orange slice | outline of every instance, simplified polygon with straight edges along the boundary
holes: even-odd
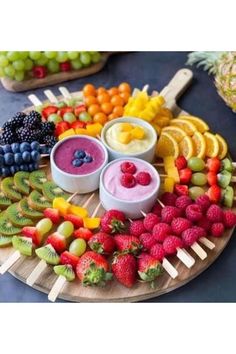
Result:
[[[177,158],[179,154],[179,149],[177,141],[168,133],[164,132],[162,133],[161,133],[160,137],[157,143],[156,150],[156,155],[159,157],[163,158],[167,156],[172,156],[175,158]]]
[[[202,119],[198,117],[189,115],[182,115],[177,118],[189,121],[194,124],[197,129],[200,133],[203,133],[209,130],[209,127],[206,122]]]
[[[219,146],[218,158],[221,159],[223,159],[227,154],[228,150],[228,146],[225,139],[220,135],[219,134],[215,134],[216,139],[217,138]]]
[[[186,136],[187,136],[187,134],[184,130],[177,126],[170,126],[163,128],[163,130],[161,131],[169,133],[178,143]]]
[[[217,139],[215,135],[211,133],[205,131],[204,136],[206,143],[206,156],[211,158],[214,157],[218,156],[219,150],[219,144]]]
[[[179,143],[179,147],[180,155],[183,155],[187,160],[194,155],[194,147],[193,142],[190,136],[187,136],[182,139],[183,140]]]
[[[176,118],[171,120],[170,123],[171,126],[177,126],[185,131],[187,135],[192,136],[197,129],[193,123],[187,120]]]
[[[206,151],[206,142],[203,135],[198,131],[194,133],[192,137],[194,148],[194,155],[197,157],[204,159]]]

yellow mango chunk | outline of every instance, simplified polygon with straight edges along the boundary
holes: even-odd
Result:
[[[100,218],[96,217],[98,218],[91,218],[87,217],[83,219],[85,229],[86,228],[91,229],[95,229],[99,227],[100,225]]]
[[[179,183],[180,182],[178,170],[176,167],[171,167],[173,168],[169,168],[168,171],[168,177],[170,177],[174,179],[175,183]]]
[[[172,193],[174,189],[175,182],[173,178],[169,177],[167,177],[166,179],[165,177],[164,184],[164,190],[165,192],[169,192]]]
[[[71,128],[72,129],[69,129],[63,133],[59,135],[59,140],[61,140],[67,137],[72,136],[76,134],[75,130]]]
[[[173,156],[167,156],[163,158],[164,162],[164,168],[166,173],[168,174],[169,169],[171,169],[175,167],[175,160]]]
[[[58,209],[61,215],[64,216],[69,213],[68,212],[68,211],[71,205],[71,204],[64,199],[65,198],[59,197],[58,198],[54,198],[53,201],[53,208]]]
[[[99,136],[103,127],[100,123],[93,123],[95,124],[91,124],[87,125],[86,129],[88,133],[92,135],[94,137],[96,137],[98,134]]]
[[[68,209],[69,213],[70,213],[74,215],[79,216],[83,218],[86,218],[88,216],[88,212],[86,208],[83,208],[79,206],[75,205],[70,205],[69,210]]]
[[[132,136],[130,132],[122,132],[118,134],[118,141],[123,144],[127,144],[132,140]]]
[[[122,132],[128,132],[132,130],[133,128],[132,124],[125,122],[123,123],[121,123],[120,126]]]
[[[76,128],[75,130],[76,134],[81,135],[87,135],[87,130],[83,128]]]
[[[144,138],[145,134],[145,132],[143,128],[139,126],[136,126],[131,132],[133,138],[136,139],[142,140]]]

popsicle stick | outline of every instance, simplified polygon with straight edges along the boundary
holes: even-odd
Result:
[[[94,193],[87,199],[89,200],[85,200],[87,201],[81,206],[84,208],[86,208],[88,204],[89,204],[93,197],[94,197],[95,193]]]
[[[58,103],[58,99],[57,98],[51,90],[45,90],[44,92],[45,96],[49,99],[50,102],[56,104],[54,103]]]
[[[27,285],[32,286],[36,281],[40,275],[47,267],[47,262],[46,264],[45,260],[40,260],[40,261],[37,265],[33,270],[26,280]]]
[[[159,167],[164,167],[164,163],[154,163],[151,165]]]
[[[235,183],[236,181],[236,176],[232,176],[231,181],[231,182]]]
[[[191,248],[198,256],[201,260],[204,260],[207,256],[207,254],[203,248],[196,242],[194,242],[191,246]]]
[[[159,174],[160,178],[167,178],[169,176],[166,174]]]
[[[42,164],[44,165],[39,165],[39,168],[43,168],[49,166],[46,164]]]
[[[205,246],[209,249],[211,250],[215,248],[215,244],[205,237],[201,237],[200,239],[199,237],[199,241]]]
[[[40,154],[41,158],[48,157],[51,155],[49,154],[41,154],[41,156]]]
[[[27,96],[29,97],[28,98],[34,106],[38,106],[42,105],[42,103],[39,99],[35,94],[31,94]]]
[[[181,263],[184,263],[186,267],[190,268],[195,264],[195,260],[185,249],[181,248],[177,248],[177,254],[176,254],[178,258],[183,262]]]
[[[52,302],[56,302],[55,301],[65,285],[67,281],[65,277],[60,275],[57,279],[48,295],[48,300]]]
[[[137,95],[140,91],[139,89],[135,88],[134,89],[132,93],[132,97],[136,97]]]
[[[236,162],[232,162],[232,165],[235,169],[236,167]]]
[[[15,264],[15,263],[21,256],[20,252],[18,250],[16,251],[1,265],[0,270],[0,274],[2,275],[6,273],[11,267],[11,266]]]
[[[155,90],[153,91],[152,92],[151,97],[154,97],[159,95],[159,92]]]
[[[99,202],[94,211],[92,215],[91,214],[91,218],[95,217],[101,205],[101,202]]]
[[[67,202],[70,202],[78,193],[78,191],[76,192],[70,196],[67,200]]]
[[[158,197],[157,201],[161,206],[163,208],[166,206],[161,202],[159,198]]]
[[[67,98],[71,98],[71,94],[70,93],[66,87],[59,87],[59,90],[61,94],[62,94],[64,98],[69,99]]]
[[[143,85],[142,92],[147,92],[149,88],[149,86],[147,83],[144,87]]]
[[[178,272],[174,266],[165,258],[163,258],[162,263],[163,268],[165,269],[167,273],[171,276],[171,278],[175,279],[178,275]]]

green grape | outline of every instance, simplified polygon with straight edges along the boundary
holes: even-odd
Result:
[[[4,68],[5,66],[6,68],[9,63],[7,57],[3,56],[5,55],[0,55],[0,67]]]
[[[72,113],[68,112],[63,115],[63,120],[71,124],[72,123],[76,121],[77,120],[75,115]]]
[[[81,52],[80,57],[80,59],[83,65],[88,66],[91,62],[91,57],[89,53],[87,52]]]
[[[5,76],[4,69],[0,67],[0,77],[4,77]]]
[[[25,69],[25,65],[23,60],[16,60],[18,61],[14,61],[13,64],[12,64],[15,69],[16,70],[21,71]]]
[[[59,51],[57,54],[56,59],[59,63],[62,63],[67,61],[68,59],[68,57],[67,52],[63,51]]]
[[[47,62],[47,67],[49,71],[49,72],[54,73],[56,73],[60,71],[60,67],[58,62],[54,59],[53,60],[49,60],[48,64]]]
[[[7,58],[10,59],[8,60],[12,62],[17,60],[20,59],[19,54],[19,52],[15,51],[10,51],[8,52],[7,53]]]
[[[57,232],[66,237],[70,237],[73,234],[74,230],[74,226],[71,221],[67,221],[63,222],[57,229]]]
[[[204,186],[207,182],[207,178],[205,174],[200,172],[199,172],[192,174],[191,182],[193,185],[200,186]]]
[[[15,75],[14,77],[16,81],[23,81],[24,79],[25,74],[24,71],[17,71],[16,70]]]
[[[69,247],[69,252],[79,257],[80,256],[84,253],[85,253],[86,249],[86,241],[84,239],[80,238],[79,238],[72,241]]]
[[[57,54],[57,52],[55,51],[45,51],[44,54],[48,59],[52,59],[56,58]]]
[[[30,59],[35,60],[39,60],[41,56],[41,52],[39,51],[30,51],[29,54]]]
[[[48,63],[48,59],[43,53],[40,58],[41,59],[36,60],[36,65],[43,66],[44,66]]]
[[[62,121],[62,120],[61,116],[60,116],[55,113],[56,114],[50,114],[48,117],[48,121],[50,122],[54,122],[52,123],[56,124]]]
[[[8,66],[4,68],[4,71],[7,77],[12,78],[14,78],[15,74],[15,70],[13,66],[14,65],[8,65]]]
[[[67,51],[68,57],[70,60],[74,60],[78,58],[79,54],[79,52],[73,51],[69,51],[68,53]]]
[[[83,65],[82,64],[79,58],[71,61],[71,65],[74,70],[78,70],[82,68]]]
[[[205,193],[204,189],[198,186],[194,186],[194,187],[189,188],[189,195],[191,199],[196,200],[197,198],[198,197],[205,194]]]
[[[55,105],[59,108],[62,108],[67,106],[66,102],[62,101],[59,102]]]
[[[44,235],[50,231],[53,225],[51,220],[48,218],[44,218],[40,220],[36,225],[36,227],[38,231],[41,235]]]
[[[24,60],[28,58],[29,54],[29,52],[27,51],[22,51],[20,52],[19,53],[19,59],[20,59]]]
[[[26,71],[30,71],[32,69],[33,65],[34,65],[32,60],[30,59],[26,59],[24,63],[25,65],[25,69]]]
[[[98,63],[101,59],[101,54],[98,52],[94,52],[92,55],[92,62],[94,63]]]
[[[204,160],[200,159],[202,158],[195,157],[191,157],[188,161],[188,167],[193,171],[197,171],[195,172],[201,171],[205,168],[205,164]]]

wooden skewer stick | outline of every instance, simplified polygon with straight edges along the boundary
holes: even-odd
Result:
[[[63,86],[59,87],[59,90],[61,94],[62,94],[64,98],[69,99],[67,98],[71,98],[71,94],[70,93],[66,87],[61,87]]]
[[[161,201],[159,198],[157,200],[161,207],[164,208],[165,206]]]
[[[16,252],[12,253],[10,257],[8,257],[8,259],[1,265],[0,269],[0,273],[1,275],[5,274],[8,270],[9,269],[12,267],[21,256],[21,253],[18,251],[14,251]]]
[[[151,165],[159,167],[164,167],[164,163],[160,163],[162,162],[158,163],[154,163]]]
[[[45,96],[49,99],[50,102],[55,104],[58,103],[58,99],[57,98],[51,90],[45,90],[44,92]]]
[[[63,289],[67,281],[65,277],[60,275],[57,279],[48,295],[48,300],[52,302],[55,302],[58,296]],[[91,217],[95,217],[101,205],[101,202],[99,202],[94,211]]]
[[[149,85],[147,84],[143,86],[142,91],[143,92],[147,92],[149,88]]]
[[[200,239],[199,237],[199,241],[205,246],[209,249],[211,250],[215,248],[215,244],[205,237],[201,237]]]
[[[31,94],[27,96],[29,97],[28,98],[34,106],[38,106],[42,105],[42,103],[39,99],[35,94]]]

